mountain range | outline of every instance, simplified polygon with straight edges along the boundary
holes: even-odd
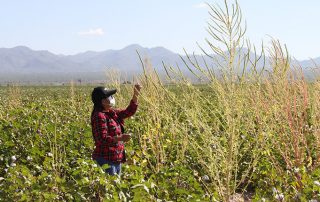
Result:
[[[149,58],[151,64],[160,74],[164,74],[163,63],[174,66],[180,66],[183,72],[188,72],[186,66],[178,54],[162,47],[149,48],[145,48],[137,44],[133,44],[119,50],[108,50],[99,52],[93,51],[89,51],[73,55],[57,55],[45,50],[36,51],[24,46],[19,46],[12,48],[0,48],[0,83],[17,82],[65,82],[74,79],[81,79],[88,82],[93,81],[102,81],[106,79],[105,71],[108,69],[116,69],[125,74],[129,77],[135,74],[142,72],[142,66],[137,52],[144,58]],[[299,61],[299,64],[303,67],[313,66],[313,61],[317,63],[320,62],[320,57],[313,60],[309,60]],[[199,61],[202,61],[201,56],[195,56]],[[181,57],[186,59],[186,56]],[[214,64],[207,64],[211,66]],[[201,62],[201,65],[205,64]]]

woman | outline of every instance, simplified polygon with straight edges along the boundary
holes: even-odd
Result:
[[[116,92],[116,90],[109,90],[103,87],[97,87],[93,89],[92,96],[92,101],[94,104],[94,108],[91,115],[91,123],[93,136],[95,143],[95,148],[93,152],[92,157],[101,167],[105,164],[109,164],[109,168],[105,170],[108,174],[113,175],[117,174],[120,175],[121,171],[121,163],[125,162],[125,158],[124,143],[130,140],[131,136],[128,134],[123,134],[124,119],[129,117],[135,114],[138,105],[137,101],[138,97],[141,87],[138,83],[134,87],[134,91],[132,99],[129,105],[126,109],[122,110],[114,109],[115,104],[115,100],[113,96]]]

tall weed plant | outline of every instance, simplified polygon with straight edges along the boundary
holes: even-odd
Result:
[[[242,19],[241,9],[237,2],[232,3],[225,1],[223,6],[208,4],[211,20],[208,24],[208,31],[210,38],[206,39],[210,52],[201,47],[204,56],[202,62],[198,61],[197,57],[190,55],[184,61],[187,69],[196,77],[203,81],[206,85],[194,85],[179,67],[168,66],[164,65],[167,75],[167,84],[163,83],[156,72],[150,68],[150,62],[141,60],[145,73],[138,79],[143,85],[141,110],[145,112],[146,116],[140,120],[144,132],[138,135],[137,141],[148,166],[156,173],[166,166],[175,166],[184,165],[193,171],[194,177],[199,180],[212,199],[227,201],[234,199],[236,193],[256,192],[256,197],[265,197],[280,200],[315,198],[319,197],[318,177],[319,173],[319,104],[317,98],[319,94],[319,80],[309,84],[305,79],[301,69],[293,67],[286,47],[276,40],[272,40],[270,47],[261,47],[261,52],[257,53],[256,49],[245,37],[246,26]],[[267,55],[264,50],[269,50]]]

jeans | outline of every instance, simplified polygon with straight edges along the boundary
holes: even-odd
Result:
[[[120,163],[108,161],[101,157],[97,157],[99,158],[95,159],[96,161],[99,165],[99,166],[103,166],[103,165],[107,164],[110,166],[104,171],[110,175],[114,175],[116,174],[120,175],[121,173],[121,163],[119,162]]]

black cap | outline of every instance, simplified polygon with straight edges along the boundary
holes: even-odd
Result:
[[[117,90],[115,89],[108,89],[104,87],[100,86],[95,88],[94,89],[92,92],[92,102],[95,104],[97,104],[102,101],[101,100],[110,96],[116,93]]]

